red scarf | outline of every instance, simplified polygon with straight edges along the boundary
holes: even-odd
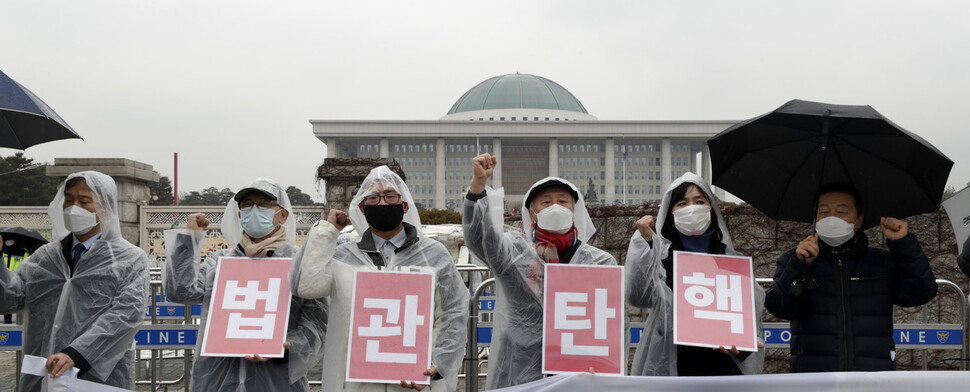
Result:
[[[564,234],[557,234],[549,232],[534,225],[534,239],[537,248],[540,247],[553,248],[557,250],[557,252],[562,252],[570,248],[575,243],[577,234],[577,230],[574,226]]]
[[[578,232],[576,228],[572,227],[566,234],[555,234],[539,228],[533,223],[534,243],[539,260],[535,260],[530,264],[527,276],[526,288],[530,291],[536,293],[540,293],[542,288],[543,275],[544,271],[542,261],[549,263],[559,263],[559,253],[568,249],[575,243]]]

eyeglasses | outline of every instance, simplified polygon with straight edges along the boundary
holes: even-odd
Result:
[[[238,202],[239,209],[246,209],[254,206],[255,205],[261,208],[266,208],[266,209],[278,206],[278,204],[273,201],[262,200],[257,202],[250,201],[246,201]]]
[[[378,205],[382,199],[388,204],[397,204],[401,202],[401,195],[396,193],[387,193],[389,194],[381,195],[375,194],[364,197],[364,205]]]

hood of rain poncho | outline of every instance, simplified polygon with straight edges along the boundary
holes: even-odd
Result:
[[[521,209],[522,223],[522,229],[528,239],[533,237],[533,223],[529,213],[529,207],[527,203],[531,197],[534,190],[549,182],[558,182],[570,188],[576,197],[573,207],[573,221],[576,228],[579,240],[585,243],[592,237],[596,230],[586,208],[583,197],[576,186],[567,180],[557,177],[546,177],[534,183],[526,193]]]
[[[402,220],[418,229],[418,235],[421,236],[421,221],[413,198],[405,182],[385,165],[372,169],[368,175],[362,182],[358,191],[353,198],[348,208],[348,212],[353,226],[358,235],[356,242],[360,241],[364,233],[369,227],[363,212],[361,211],[360,206],[365,197],[379,193],[383,190],[396,190],[401,196],[402,202],[408,203],[408,209]]]
[[[66,184],[74,178],[83,178],[86,184],[90,189],[94,197],[95,205],[95,211],[101,227],[101,235],[103,239],[112,239],[121,237],[117,198],[117,188],[115,182],[111,177],[96,171],[84,171],[70,174],[60,186],[54,198],[48,208],[48,213],[52,227],[52,239],[59,240],[71,233],[65,226],[64,217],[64,208],[63,204],[65,199],[64,193]]]
[[[276,182],[270,179],[262,178],[256,178],[245,185],[241,190],[252,189],[258,190],[267,193],[260,188],[266,188],[268,184],[268,190],[276,200],[277,204],[288,212],[287,220],[280,225],[285,229],[286,243],[290,245],[295,245],[296,239],[296,218],[288,196],[282,187]],[[239,244],[242,238],[244,230],[241,225],[239,214],[240,210],[237,202],[234,196],[227,204],[223,217],[221,228],[223,234],[227,241],[234,245]]]
[[[733,243],[725,221],[718,206],[718,201],[714,195],[712,190],[703,178],[691,172],[686,172],[674,181],[665,192],[657,213],[654,238],[654,247],[659,249],[661,243],[664,247],[659,254],[665,255],[672,239],[663,238],[662,232],[667,216],[673,202],[671,199],[672,191],[683,183],[690,183],[696,185],[707,197],[711,203],[711,211],[715,214],[719,230],[722,236],[721,240],[726,247],[726,254],[730,254],[734,253]],[[657,242],[658,237],[662,240]]]
[[[696,185],[710,200],[721,234],[721,241],[726,247],[725,254],[736,255],[726,222],[717,206],[718,202],[708,184],[699,176],[693,173],[687,172],[673,182],[665,192],[658,210],[652,245],[647,243],[638,231],[633,232],[627,254],[626,267],[628,301],[635,297],[646,301],[649,313],[631,367],[631,376],[668,376],[677,374],[677,349],[673,342],[673,309],[672,290],[665,284],[666,274],[661,262],[670,252],[671,241],[663,237],[661,232],[669,210],[675,201],[671,200],[673,190],[685,182]],[[741,363],[743,374],[761,374],[765,351],[762,349],[751,354]],[[764,289],[754,282],[755,292],[756,313],[760,315],[763,311]],[[760,316],[757,321],[757,330],[762,331],[762,321]],[[763,342],[763,337],[759,336],[758,340]],[[639,305],[631,302],[631,306]]]

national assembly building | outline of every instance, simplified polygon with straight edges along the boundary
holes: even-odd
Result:
[[[672,180],[689,171],[700,174],[710,183],[710,158],[706,141],[736,121],[618,121],[600,120],[590,114],[576,97],[556,82],[539,76],[518,73],[492,77],[471,88],[455,102],[446,115],[435,121],[311,120],[314,135],[326,144],[327,157],[349,158],[358,157],[395,159],[406,173],[409,188],[420,207],[459,210],[471,179],[471,159],[480,153],[489,153],[499,158],[490,183],[493,188],[505,187],[507,207],[519,207],[524,194],[535,181],[547,176],[557,176],[574,182],[592,205],[626,204],[630,205],[659,200]]]

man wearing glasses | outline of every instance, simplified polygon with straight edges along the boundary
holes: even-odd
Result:
[[[291,285],[299,296],[306,298],[329,297],[331,315],[323,366],[323,391],[395,391],[407,388],[421,390],[426,387],[411,380],[401,380],[399,385],[345,382],[347,365],[353,291],[355,271],[364,270],[421,271],[435,274],[435,299],[432,344],[431,366],[424,374],[431,377],[430,391],[454,391],[457,387],[457,378],[467,340],[467,316],[469,293],[448,251],[442,243],[426,237],[421,233],[421,223],[411,195],[404,181],[385,165],[371,171],[352,200],[349,213],[331,209],[327,220],[318,222],[309,232],[304,247],[294,261]],[[357,242],[337,243],[339,232],[351,222],[359,235]]]
[[[197,213],[189,216],[186,229],[167,230],[165,234],[166,254],[170,257],[163,270],[164,291],[171,301],[187,304],[203,304],[197,354],[201,346],[215,275],[216,267],[220,257],[293,257],[298,250],[295,246],[295,219],[290,219],[292,208],[288,197],[280,185],[271,180],[259,178],[249,183],[230,200],[224,213],[221,230],[232,248],[218,250],[203,262],[199,261],[207,227],[211,224],[205,214]],[[318,299],[303,299],[292,295],[284,358],[267,359],[255,354],[244,358],[224,357],[195,357],[192,373],[192,391],[309,391],[306,375],[310,368],[320,363],[326,331],[327,315],[327,303]]]

